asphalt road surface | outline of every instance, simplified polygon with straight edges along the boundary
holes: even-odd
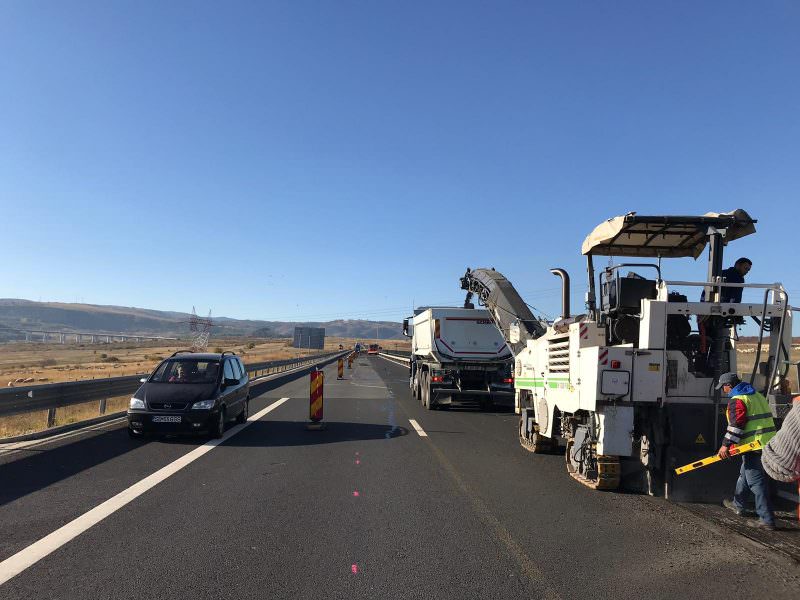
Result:
[[[251,422],[230,429],[221,443],[189,439],[130,440],[120,424],[0,456],[0,597],[4,599],[327,598],[334,599],[387,598],[526,598],[729,598],[752,594],[772,599],[800,597],[799,568],[763,556],[763,551],[705,525],[702,519],[662,501],[633,494],[593,492],[567,477],[561,456],[534,456],[518,446],[514,413],[465,410],[426,411],[409,397],[405,368],[378,357],[360,357],[344,381],[336,381],[335,365],[325,368],[325,431],[307,431],[308,376],[266,391],[251,402]]]

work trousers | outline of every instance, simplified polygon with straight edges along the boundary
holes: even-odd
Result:
[[[756,451],[742,454],[742,464],[735,491],[733,502],[737,509],[742,510],[746,508],[751,495],[754,496],[756,511],[761,521],[774,526],[775,520],[770,497],[769,479],[763,468],[761,460],[761,452]]]

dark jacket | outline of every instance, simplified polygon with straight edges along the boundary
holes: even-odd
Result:
[[[743,288],[731,288],[723,287],[721,294],[721,302],[740,303],[742,298]],[[723,277],[726,283],[736,283],[743,284],[745,281],[744,277],[737,271],[735,267],[731,267],[724,270],[719,274]]]
[[[727,303],[741,303],[743,288],[734,288],[722,287],[720,302]],[[720,275],[726,283],[745,283],[744,277],[737,271],[735,267],[730,267],[730,268],[723,270]],[[700,301],[705,303],[705,289],[701,294]]]

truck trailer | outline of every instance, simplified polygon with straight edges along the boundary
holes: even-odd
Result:
[[[403,321],[403,334],[413,339],[409,369],[409,384],[414,398],[419,400],[426,409],[435,409],[457,404],[478,404],[483,408],[489,408],[495,404],[512,406],[514,399],[512,367],[513,359],[511,351],[486,310],[470,308],[438,307],[423,307],[417,309],[412,317]]]

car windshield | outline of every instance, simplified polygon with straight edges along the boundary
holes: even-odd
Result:
[[[168,360],[161,364],[156,371],[151,379],[152,382],[165,383],[186,383],[197,384],[212,383],[216,382],[219,369],[219,361],[200,360],[192,359],[181,359],[179,360]]]

